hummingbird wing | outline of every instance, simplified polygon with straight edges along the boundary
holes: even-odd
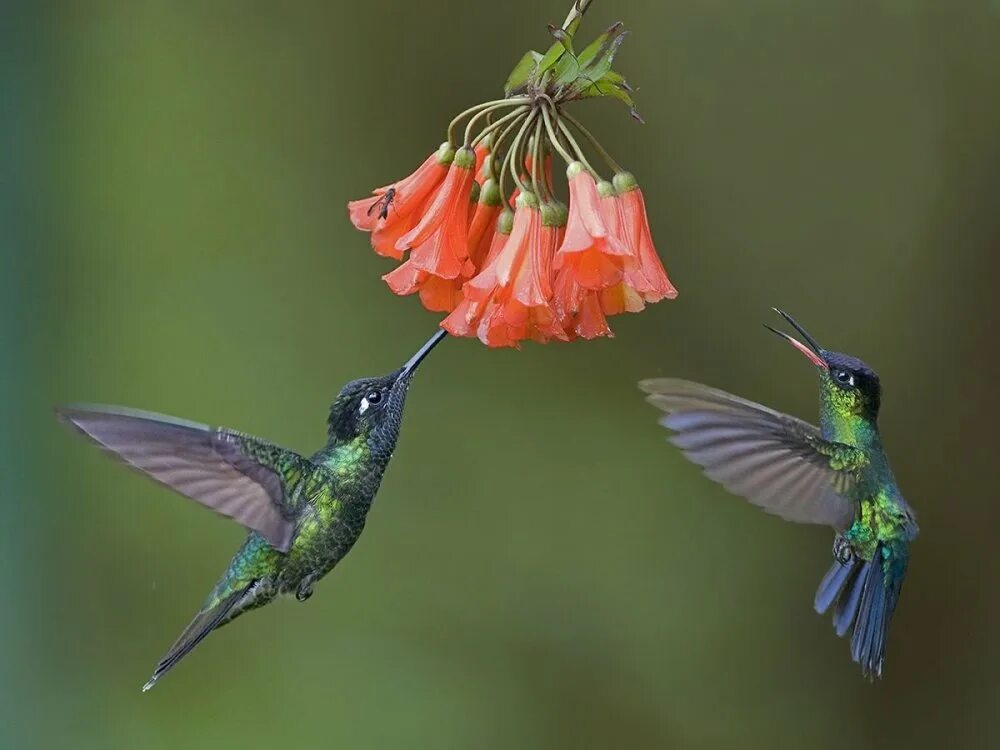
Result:
[[[288,552],[294,530],[293,509],[285,486],[307,466],[307,460],[298,454],[236,431],[186,421],[162,415],[119,407],[88,405],[57,409],[58,417],[111,453],[156,481],[259,533],[275,548],[282,552]]]
[[[855,481],[853,471],[835,469],[831,464],[831,457],[857,451],[849,446],[829,443],[823,439],[818,428],[794,417],[777,412],[761,405],[701,384],[677,379],[662,378],[642,381],[639,385],[648,395],[647,400],[667,413],[660,423],[676,433],[671,439],[691,461],[703,467],[707,476],[767,511],[790,521],[830,525],[839,530],[853,523],[856,508],[850,494]]]

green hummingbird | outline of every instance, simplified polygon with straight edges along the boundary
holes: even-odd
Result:
[[[142,691],[147,691],[211,632],[245,612],[269,603],[280,594],[293,594],[300,602],[310,598],[315,583],[329,572],[350,550],[362,532],[366,518],[396,444],[409,385],[419,363],[447,333],[440,329],[399,369],[383,377],[363,378],[347,383],[329,408],[327,444],[309,458],[238,431],[120,407],[83,405],[57,409],[57,416],[111,453],[154,480],[245,526],[250,532],[200,610],[159,663]]]
[[[835,603],[833,622],[838,637],[852,629],[851,654],[869,680],[882,676],[888,627],[900,594],[907,567],[910,543],[919,533],[913,512],[900,492],[885,453],[877,425],[881,394],[879,376],[867,365],[855,357],[823,349],[790,315],[774,308],[804,339],[805,343],[771,327],[766,327],[792,344],[817,368],[820,388],[820,427],[708,386],[677,379],[649,379],[639,383],[650,403],[666,412],[660,423],[675,433],[670,440],[709,477],[767,511],[791,521],[832,526],[836,532],[833,548],[834,562],[820,584],[813,603],[817,612],[824,615]]]

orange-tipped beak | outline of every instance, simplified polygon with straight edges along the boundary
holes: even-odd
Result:
[[[822,356],[823,350],[813,338],[788,314],[776,308],[772,308],[801,334],[807,343],[801,342],[790,335],[765,324],[766,328],[787,341],[799,351],[814,365],[825,369],[829,367]]]

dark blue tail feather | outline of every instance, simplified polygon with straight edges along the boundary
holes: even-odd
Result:
[[[890,565],[884,567],[883,546],[879,544],[871,561],[853,560],[845,565],[835,562],[822,581],[816,594],[815,605],[818,612],[825,613],[835,600],[834,624],[837,634],[842,637],[853,626],[851,650],[853,660],[861,665],[864,675],[870,679],[882,676],[888,626],[898,600],[906,561],[891,561]]]
[[[854,570],[855,560],[845,564],[835,562],[824,577],[816,593],[814,604],[815,610],[820,614],[824,614],[837,598]]]
[[[853,577],[849,587],[845,590],[844,594],[838,601],[833,620],[835,629],[838,637],[842,637],[848,632],[855,621],[865,581],[872,565],[872,561],[867,561]]]

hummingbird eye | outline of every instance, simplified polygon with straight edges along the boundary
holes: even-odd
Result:
[[[836,370],[833,374],[835,379],[839,384],[851,387],[855,386],[855,382],[853,374],[845,370]]]
[[[362,398],[359,407],[359,414],[364,414],[372,404],[376,404],[381,401],[382,397],[381,391],[374,390],[369,392],[366,396]]]

